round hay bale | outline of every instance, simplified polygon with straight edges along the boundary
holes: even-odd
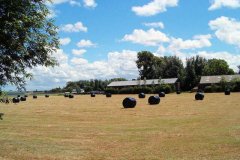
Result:
[[[204,93],[200,92],[197,92],[195,95],[195,100],[203,100],[204,98]]]
[[[176,94],[181,94],[181,92],[182,91],[178,90],[177,89]]]
[[[19,98],[15,98],[15,96],[12,100],[13,103],[19,103],[20,101],[20,99]]]
[[[228,90],[225,90],[225,95],[230,95],[231,93],[230,89],[226,89]]]
[[[28,95],[24,95],[24,97],[28,97]]]
[[[160,97],[158,96],[150,96],[148,100],[148,103],[151,105],[156,105],[160,103]]]
[[[70,94],[68,97],[70,98],[74,98],[74,95]]]
[[[95,97],[95,94],[93,93],[91,93],[91,97]]]
[[[165,92],[160,92],[159,95],[159,97],[165,97]]]
[[[69,94],[64,94],[64,97],[69,97]]]
[[[26,101],[26,97],[21,97],[20,100],[22,101]]]
[[[145,94],[143,93],[139,93],[138,97],[141,98],[145,98]]]
[[[33,99],[37,99],[37,95],[33,95]]]
[[[123,107],[126,108],[134,108],[135,107],[137,102],[136,103],[136,99],[129,97],[128,97],[124,99],[122,103]]]
[[[106,93],[106,97],[112,97],[112,94],[110,93]]]
[[[22,96],[19,95],[16,97],[20,98]]]
[[[48,93],[47,95],[45,95],[46,98],[50,98],[49,97]]]

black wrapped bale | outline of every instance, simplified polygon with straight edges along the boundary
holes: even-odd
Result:
[[[13,98],[12,101],[14,103],[19,103],[20,101],[20,99],[18,98]]]
[[[74,99],[74,95],[70,94],[68,97],[72,99],[73,97]]]
[[[145,94],[143,93],[139,93],[138,97],[141,98],[145,98]]]
[[[225,90],[225,95],[230,95],[231,91],[230,93],[230,89],[226,89],[228,90]]]
[[[33,95],[33,99],[37,99],[37,95]]]
[[[49,98],[49,95],[45,95],[46,98]]]
[[[159,95],[159,97],[165,97],[165,92],[160,92]]]
[[[64,94],[64,97],[69,97],[69,94]]]
[[[126,108],[134,108],[135,107],[137,102],[136,103],[136,99],[129,97],[128,97],[124,99],[122,103],[123,107]]]
[[[22,96],[19,95],[16,97],[20,98]]]
[[[93,93],[91,93],[91,97],[95,97],[95,94]]]
[[[182,91],[178,90],[177,89],[176,94],[181,94],[181,92]]]
[[[204,98],[204,93],[200,92],[197,92],[195,95],[195,100],[203,100]]]
[[[28,95],[24,95],[24,97],[28,97]]]
[[[110,93],[106,93],[106,97],[112,97],[112,94]]]
[[[160,103],[160,97],[158,96],[150,96],[148,100],[148,103],[151,105],[156,105]]]
[[[26,97],[21,97],[20,100],[22,101],[26,101]]]

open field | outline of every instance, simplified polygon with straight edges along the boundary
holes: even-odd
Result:
[[[133,109],[122,109],[122,99],[128,95],[115,95],[111,98],[107,98],[103,95],[97,95],[93,99],[89,95],[77,96],[73,99],[64,98],[63,96],[53,96],[48,99],[42,96],[35,99],[28,97],[27,101],[19,104],[0,104],[0,112],[6,113],[0,121],[0,159],[9,159],[24,160],[33,159],[56,160],[72,160],[76,159],[85,160],[136,160],[179,159],[240,159],[240,93],[232,93],[230,97],[223,94],[205,94],[205,101],[194,101],[194,93],[186,93],[178,95],[172,93],[161,99],[161,103],[156,106],[149,106],[147,103],[147,98],[138,100],[137,95],[130,95],[137,98],[137,106]]]

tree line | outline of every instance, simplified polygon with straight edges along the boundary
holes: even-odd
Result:
[[[197,86],[200,80],[201,76],[220,75],[229,75],[236,74],[229,66],[225,60],[219,59],[208,59],[208,60],[203,57],[199,56],[190,57],[186,59],[186,65],[184,66],[182,61],[179,57],[175,56],[169,56],[159,57],[148,51],[142,51],[138,52],[136,64],[139,72],[139,77],[136,79],[141,79],[141,80],[145,79],[174,78],[178,78],[181,84],[181,90],[185,91],[190,90],[196,86]],[[124,78],[116,78],[109,80],[100,80],[96,79],[92,80],[81,80],[73,82],[67,82],[66,86],[62,88],[55,88],[50,91],[55,92],[71,91],[74,89],[76,89],[78,93],[80,89],[84,89],[85,92],[96,91],[108,91],[116,93],[124,93],[129,92],[134,93],[144,89],[148,92],[155,92],[156,88],[146,88],[137,87],[128,89],[122,89],[118,91],[111,88],[106,89],[108,84],[114,81],[120,81],[127,80]],[[174,89],[168,86],[164,86],[166,87],[162,89],[170,92]]]

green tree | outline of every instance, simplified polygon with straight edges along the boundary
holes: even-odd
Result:
[[[228,64],[225,60],[219,59],[209,59],[203,70],[203,75],[207,75],[205,76],[212,75],[229,75],[234,74],[234,73],[233,69],[230,69]]]
[[[168,56],[170,57],[165,56],[164,59],[165,64],[164,69],[163,78],[177,78],[175,77],[182,79],[183,79],[184,71],[183,63],[182,63],[181,59],[178,58],[180,57],[172,56]]]
[[[32,76],[27,70],[39,65],[44,66],[54,66],[57,64],[56,60],[52,57],[52,53],[58,48],[59,43],[57,37],[57,32],[52,20],[47,18],[49,11],[45,4],[46,0],[0,0],[0,67],[0,86],[2,86],[10,83],[11,84],[16,85],[18,89],[23,89],[27,78],[29,80]]]
[[[154,74],[155,70],[154,72],[154,56],[151,52],[147,51],[140,51],[142,52],[138,52],[137,61],[136,60],[137,67],[139,71],[139,74],[141,78],[142,79],[146,77],[147,79],[151,79]]]

